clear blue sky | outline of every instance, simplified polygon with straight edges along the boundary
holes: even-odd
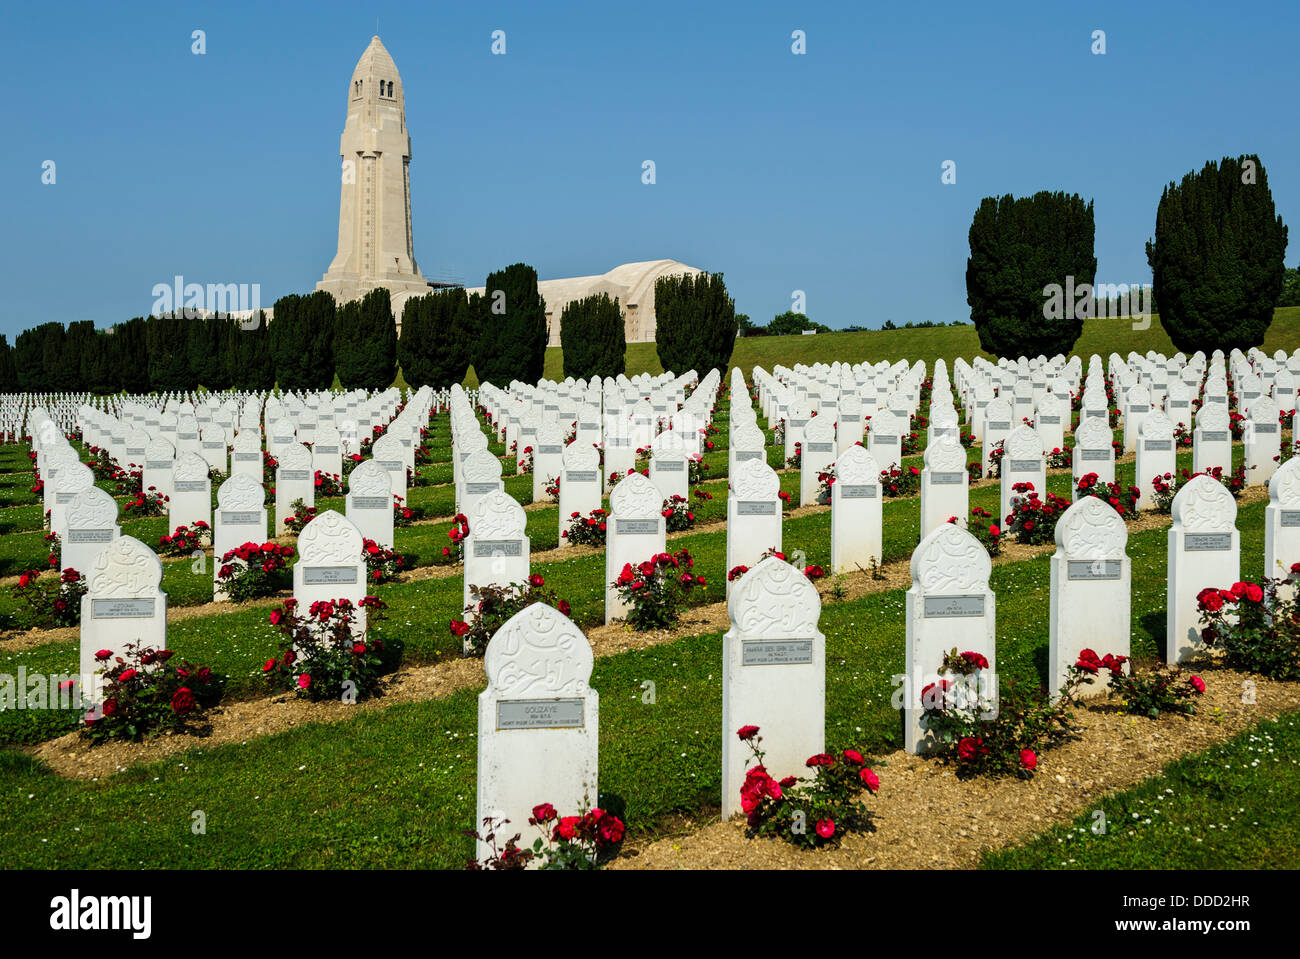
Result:
[[[266,306],[283,293],[311,291],[336,252],[340,136],[350,74],[377,26],[403,77],[412,145],[414,252],[424,273],[454,272],[476,286],[491,269],[524,260],[544,278],[600,273],[622,262],[667,257],[724,274],[739,310],[764,323],[805,290],[809,317],[832,326],[968,318],[964,278],[970,219],[982,196],[1064,189],[1095,200],[1099,280],[1149,281],[1144,251],[1163,184],[1224,155],[1261,154],[1278,209],[1294,233],[1300,226],[1300,133],[1296,60],[1300,3],[903,3],[386,3],[5,3],[0,41],[8,76],[3,117],[0,333],[12,335],[41,321],[93,319],[100,327],[150,312],[153,286],[181,273],[189,282],[260,283]],[[491,55],[491,32],[506,31],[507,55]],[[206,55],[190,53],[194,29],[206,30]],[[657,184],[641,184],[642,161],[656,161]],[[941,184],[943,161],[956,161],[957,185]],[[40,183],[44,160],[57,163],[56,185]],[[1106,55],[1090,53],[1095,29],[1106,31]],[[806,31],[807,54],[790,52],[795,29]],[[1286,263],[1300,261],[1300,237],[1294,237]]]

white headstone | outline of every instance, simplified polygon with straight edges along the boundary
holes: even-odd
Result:
[[[657,554],[665,552],[666,533],[660,493],[647,478],[634,471],[618,483],[610,497],[611,516],[608,520],[605,571],[606,592],[605,623],[624,616],[628,610],[613,584],[627,563],[635,566]]]
[[[391,478],[389,472],[379,467],[373,460],[366,460],[356,466],[348,476],[348,491],[346,499],[346,515],[361,532],[364,538],[373,540],[377,545],[387,549],[394,548],[394,502],[391,490]]]
[[[780,477],[764,460],[752,459],[739,462],[730,478],[726,530],[726,567],[728,572],[738,566],[755,567],[766,552],[782,549],[782,505],[779,497]],[[730,596],[732,582],[728,580],[727,592]]]
[[[367,611],[359,605],[368,593],[367,571],[362,549],[362,533],[343,515],[333,510],[325,510],[309,522],[298,537],[298,559],[293,569],[294,597],[304,611],[314,602],[348,599],[355,608],[353,631],[358,637],[365,632]]]
[[[126,645],[162,650],[166,648],[166,618],[167,596],[160,590],[162,564],[152,550],[132,536],[120,535],[100,551],[87,574],[87,592],[82,598],[80,634],[80,674],[88,678],[104,666],[94,656],[98,650],[109,650],[114,657],[124,655]],[[102,679],[83,680],[83,687],[93,703],[101,701]]]
[[[844,451],[834,463],[835,482],[831,488],[831,574],[838,574],[859,569],[866,570],[883,561],[882,501],[879,477],[880,467],[864,447],[855,445]]]
[[[214,600],[218,602],[227,598],[219,577],[223,556],[246,543],[265,543],[267,536],[268,514],[264,504],[265,495],[261,482],[244,473],[235,473],[221,484],[217,492],[218,505],[213,522]]]
[[[1240,535],[1235,526],[1236,502],[1223,484],[1207,475],[1196,475],[1180,488],[1172,503],[1173,524],[1168,532],[1166,662],[1184,663],[1203,649],[1197,594],[1206,587],[1227,588],[1240,579]]]

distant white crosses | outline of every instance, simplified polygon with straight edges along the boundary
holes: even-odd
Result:
[[[1127,527],[1116,510],[1097,496],[1085,496],[1066,510],[1059,519],[1055,531],[1056,551],[1050,560],[1049,693],[1057,695],[1066,683],[1069,668],[1076,663],[1082,649],[1091,649],[1100,656],[1111,654],[1129,657],[1130,646],[1131,562],[1126,553]],[[1106,692],[1104,684],[1093,682],[1083,687],[1080,695],[1096,695]]]
[[[1206,587],[1225,587],[1239,580],[1240,564],[1240,537],[1235,525],[1237,509],[1234,498],[1222,483],[1206,475],[1193,477],[1179,489],[1172,503],[1173,524],[1168,533],[1166,662],[1184,663],[1203,649],[1197,594]]]
[[[749,751],[736,735],[741,726],[753,725],[768,731],[764,738],[765,765],[773,778],[808,775],[807,757],[823,752],[825,725],[825,637],[818,628],[821,605],[819,594],[800,569],[772,556],[743,575],[727,602],[731,626],[723,640],[722,771],[722,819],[737,814]]]

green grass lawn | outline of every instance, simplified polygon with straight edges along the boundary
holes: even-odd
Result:
[[[1191,870],[1240,869],[1293,869],[1300,849],[1300,713],[1290,713],[1260,724],[1224,743],[1171,763],[1160,775],[1098,802],[1105,824],[1090,811],[1068,825],[1055,827],[1018,846],[985,854],[981,866],[988,869],[1146,869],[1174,867]]]

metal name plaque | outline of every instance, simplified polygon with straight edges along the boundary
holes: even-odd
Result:
[[[963,478],[966,474],[958,472],[939,472],[935,473],[928,473],[929,478],[931,485],[961,485]]]
[[[869,436],[870,442],[876,445],[897,445],[899,437],[896,435],[873,435]]]
[[[484,495],[498,490],[502,485],[498,482],[482,482],[478,483],[466,483],[466,493],[469,495]]]
[[[146,461],[146,467],[150,469],[160,469],[167,470],[172,468],[174,461],[170,460],[164,461]]]
[[[497,556],[510,557],[522,557],[522,540],[476,540],[474,544],[474,558],[488,558]]]
[[[953,596],[925,596],[923,614],[925,618],[982,617],[985,613],[985,595],[955,595]]]
[[[178,440],[198,440],[198,433],[178,433]]]
[[[1068,560],[1067,579],[1072,580],[1116,580],[1120,578],[1121,560]]]
[[[147,618],[154,616],[156,599],[152,598],[143,598],[139,599],[92,599],[92,619],[114,619]]]
[[[401,461],[387,461],[376,461],[379,468],[389,472],[395,472],[404,471],[405,467]]]
[[[62,505],[69,504],[78,494],[74,492],[60,492],[56,494],[56,503]]]
[[[552,700],[505,700],[497,702],[496,730],[527,729],[561,729],[585,727],[584,701],[580,699],[556,699]]]
[[[595,431],[599,429],[599,425],[595,423],[579,423],[579,429],[583,431]]]
[[[1040,415],[1039,422],[1044,425],[1051,424],[1056,425],[1061,423],[1061,417],[1058,415]]]
[[[607,445],[616,448],[620,448],[631,447],[632,442],[630,437],[613,437],[607,440]]]
[[[217,441],[211,442],[203,442],[200,447],[207,450],[225,449],[225,445],[223,442]]]
[[[338,454],[340,451],[339,447],[335,445],[319,445],[314,447],[314,452],[321,454]]]
[[[178,493],[185,492],[208,492],[208,481],[204,480],[185,480],[183,481],[174,481],[174,491]]]
[[[573,483],[593,483],[598,481],[598,475],[596,471],[572,470],[565,470],[565,481]]]
[[[357,569],[354,565],[347,567],[304,567],[303,581],[305,585],[330,585],[353,584],[357,583]]]
[[[738,449],[733,453],[737,462],[747,461],[747,460],[764,458],[765,454],[765,450],[742,450]]]
[[[243,512],[221,511],[220,516],[223,525],[264,525],[263,513],[259,512]]]
[[[539,446],[536,451],[538,455],[560,455],[562,452],[562,447],[558,445]]]
[[[114,529],[70,529],[68,533],[68,540],[70,544],[107,543],[112,542]]]
[[[363,496],[353,496],[351,500],[351,505],[357,509],[385,509],[390,507],[391,502],[387,497]]]
[[[237,462],[256,462],[262,460],[262,454],[259,452],[234,452],[234,460]]]
[[[814,453],[829,453],[833,451],[833,444],[829,443],[807,443],[806,448],[807,452]]]
[[[311,475],[309,471],[303,470],[278,470],[278,479],[283,482],[303,481],[307,481],[311,479]]]
[[[1254,428],[1256,433],[1273,434],[1278,432],[1279,425],[1276,423],[1267,423],[1263,424],[1256,424]]]
[[[813,664],[813,639],[792,639],[790,640],[742,640],[742,666]]]
[[[868,485],[841,485],[832,488],[832,492],[838,491],[839,495],[846,499],[865,498],[875,499],[877,496],[878,485],[866,484]]]
[[[1300,510],[1281,510],[1280,525],[1283,527],[1300,527]]]
[[[294,440],[294,437],[274,437],[271,441],[275,445],[285,446],[293,444]]]
[[[1170,408],[1190,408],[1190,400],[1170,400],[1167,405]]]
[[[999,422],[990,422],[988,425],[988,429],[993,430],[1010,430],[1010,425],[1009,421],[1001,421]]]
[[[685,461],[680,459],[672,459],[660,462],[656,461],[653,464],[656,472],[680,472],[685,470]]]
[[[1187,533],[1185,537],[1185,547],[1187,551],[1216,551],[1227,550],[1231,548],[1231,533]]]
[[[616,531],[618,535],[639,535],[654,534],[659,531],[659,521],[655,519],[627,518],[616,518]]]
[[[1228,396],[1220,394],[1221,395],[1214,395],[1206,397],[1204,403],[1227,404],[1228,400]]]
[[[137,448],[133,449],[128,447],[126,452],[127,452],[128,457],[140,456],[141,458],[145,452],[143,448]]]
[[[737,515],[743,516],[752,515],[756,516],[759,515],[771,516],[776,515],[776,501],[737,501]]]
[[[1113,450],[1097,449],[1084,449],[1080,451],[1080,457],[1081,461],[1109,461],[1113,454]]]
[[[1108,415],[1108,409],[1092,409],[1084,411],[1088,417],[1104,417]]]
[[[1009,461],[1009,470],[1012,472],[1035,472],[1040,468],[1041,460],[1017,460],[1013,459]]]
[[[1200,436],[1201,440],[1205,442],[1228,442],[1228,431],[1201,431]]]

